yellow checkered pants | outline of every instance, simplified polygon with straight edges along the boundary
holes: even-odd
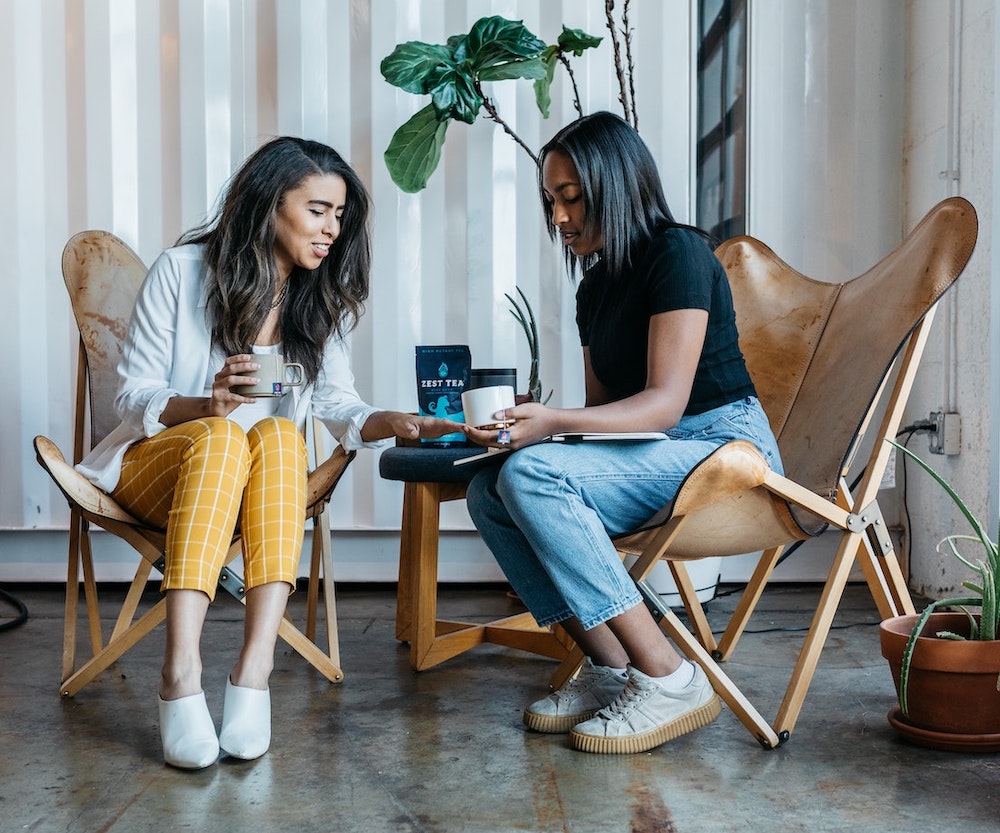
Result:
[[[266,417],[246,432],[233,421],[218,416],[184,422],[134,444],[126,452],[118,485],[112,494],[116,501],[142,521],[166,530],[166,561],[162,590],[197,589],[214,598],[218,577],[225,561],[237,523],[242,534],[245,585],[248,589],[270,582],[285,581],[294,587],[303,540],[308,456],[303,436],[291,421],[277,417]]]

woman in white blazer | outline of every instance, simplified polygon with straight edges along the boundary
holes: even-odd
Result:
[[[303,538],[307,463],[303,432],[308,413],[318,416],[347,450],[371,446],[391,437],[438,437],[455,430],[451,421],[376,409],[362,401],[355,390],[344,338],[357,323],[370,288],[369,196],[357,175],[335,150],[316,142],[282,136],[263,145],[245,161],[226,187],[220,209],[209,222],[188,232],[154,262],[137,299],[119,368],[120,386],[116,402],[122,422],[77,468],[138,518],[168,530],[163,588],[167,601],[166,648],[158,695],[161,740],[167,764],[195,770],[215,763],[221,750],[236,758],[253,759],[267,752],[271,735],[269,680],[279,624],[296,577]],[[221,731],[218,736],[201,685],[200,635],[235,525],[239,523],[244,545],[246,616],[244,645],[227,679]],[[239,387],[257,384],[262,354],[275,353],[302,366],[303,383],[273,397],[241,395]]]

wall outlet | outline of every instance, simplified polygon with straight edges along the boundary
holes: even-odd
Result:
[[[961,446],[961,426],[960,415],[956,412],[930,412],[930,419],[935,427],[930,434],[930,442],[929,449],[931,453],[950,455],[959,455]]]

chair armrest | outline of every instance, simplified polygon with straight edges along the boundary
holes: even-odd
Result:
[[[689,514],[741,492],[747,491],[762,485],[770,468],[760,451],[750,442],[743,440],[735,440],[724,444],[701,462],[686,476],[674,500],[672,515],[676,516]]]
[[[313,517],[321,513],[348,466],[356,455],[356,451],[347,451],[339,444],[325,461],[321,463],[309,474],[307,483],[306,516]]]
[[[93,484],[66,462],[64,456],[56,445],[46,437],[39,435],[34,440],[37,461],[47,472],[63,493],[71,506],[77,506],[84,512],[134,526],[146,526],[124,510],[106,493]]]

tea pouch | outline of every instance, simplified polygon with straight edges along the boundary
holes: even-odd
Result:
[[[418,414],[425,416],[432,416],[463,423],[464,417],[461,395],[469,387],[471,367],[471,353],[468,345],[443,345],[439,346],[415,346],[416,377],[418,400]],[[437,445],[465,444],[466,440],[465,434],[460,432],[421,442]]]

